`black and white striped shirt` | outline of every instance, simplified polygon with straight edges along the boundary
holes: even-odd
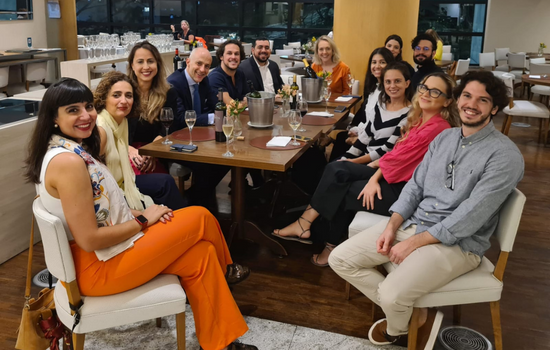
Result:
[[[391,150],[394,146],[400,136],[400,130],[406,123],[406,118],[411,106],[405,107],[397,111],[387,111],[384,104],[377,102],[374,108],[366,112],[366,127],[359,132],[357,140],[347,153],[347,158],[358,157],[365,154],[369,154],[372,161],[378,159]]]

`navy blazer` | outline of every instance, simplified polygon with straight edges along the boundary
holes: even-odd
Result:
[[[208,113],[214,113],[216,103],[218,102],[217,93],[211,89],[208,77],[207,75],[199,84],[199,95],[201,99],[201,114],[197,116],[196,126],[208,126]],[[179,99],[183,102],[184,110],[193,110],[193,104],[189,86],[185,74],[184,69],[178,69],[171,74],[166,80],[176,89]]]
[[[253,56],[241,62],[240,67],[243,71],[247,80],[252,80],[254,88],[258,91],[265,91],[262,78],[257,64]],[[273,61],[269,60],[268,68],[270,71],[272,76],[275,93],[284,85],[283,81],[280,75],[279,66]]]

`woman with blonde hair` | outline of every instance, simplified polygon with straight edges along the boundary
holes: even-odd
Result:
[[[351,93],[348,83],[348,74],[350,74],[350,68],[345,63],[341,61],[339,51],[334,40],[324,34],[316,40],[314,48],[314,54],[312,68],[316,73],[325,72],[330,72],[332,81],[330,88],[333,93],[341,93],[345,95]]]
[[[182,198],[173,178],[169,174],[161,173],[135,175],[130,162],[128,151],[128,119],[139,118],[141,109],[140,95],[137,91],[137,85],[121,72],[113,71],[104,75],[94,93],[94,105],[98,114],[97,124],[101,140],[100,156],[104,157],[107,166],[124,193],[126,201],[131,208],[137,210],[143,210],[154,203],[163,204],[175,210],[183,208],[187,205],[186,201]]]
[[[455,83],[450,77],[443,73],[435,73],[427,76],[417,88],[405,126],[401,128],[401,137],[392,150],[377,160],[366,165],[347,162],[333,162],[327,166],[310,204],[298,220],[283,229],[274,231],[274,235],[287,240],[292,240],[311,245],[312,223],[321,215],[322,220],[318,227],[313,227],[316,237],[320,237],[326,242],[325,249],[318,255],[312,256],[312,262],[318,266],[327,266],[330,253],[343,238],[346,231],[357,211],[367,211],[382,215],[389,216],[389,209],[399,196],[401,191],[428,150],[429,143],[443,130],[459,125],[458,109],[452,93]]]
[[[435,40],[437,44],[436,53],[433,60],[437,60],[441,61],[442,60],[443,48],[443,42],[442,40],[434,29],[427,29],[425,33],[432,36]]]

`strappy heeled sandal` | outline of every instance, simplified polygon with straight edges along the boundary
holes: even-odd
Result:
[[[318,259],[321,254],[322,253],[320,253],[313,256],[312,256],[310,260],[313,265],[320,267],[327,267],[329,266],[328,261],[326,264],[322,264],[318,263]],[[336,246],[327,243],[326,242],[324,250],[325,249],[329,250],[329,254],[333,251]]]
[[[297,221],[299,226],[302,231],[299,235],[300,236],[283,236],[278,233],[274,231],[271,234],[276,237],[286,240],[299,242],[305,244],[310,244],[310,246],[313,242],[311,240],[300,238],[304,235],[303,234],[309,231],[310,231],[310,229],[306,229],[304,230],[302,224],[301,226],[300,219],[301,219],[311,224],[313,223],[306,219],[301,216]],[[280,232],[280,229],[277,231]]]

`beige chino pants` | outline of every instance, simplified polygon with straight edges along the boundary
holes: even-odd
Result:
[[[370,299],[382,308],[387,318],[387,333],[395,336],[407,333],[410,319],[415,301],[422,296],[443,286],[455,278],[476,268],[480,262],[480,257],[472,253],[464,252],[458,245],[452,246],[446,246],[442,244],[434,244],[421,247],[412,253],[391,273],[386,277],[376,270],[375,266],[390,262],[388,257],[377,253],[376,241],[385,229],[388,220],[383,220],[376,225],[359,233],[341,244],[330,253],[329,264],[335,272],[358,289]],[[413,225],[405,229],[398,229],[394,245],[414,235],[417,225]]]

